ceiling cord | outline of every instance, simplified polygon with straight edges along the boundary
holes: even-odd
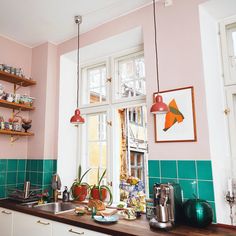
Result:
[[[153,0],[153,15],[154,25],[155,41],[155,50],[156,66],[156,73],[157,85],[158,89],[157,87],[158,94],[160,91],[159,87],[160,89],[159,76],[158,61],[157,41],[157,36],[156,21],[156,9],[155,0]]]

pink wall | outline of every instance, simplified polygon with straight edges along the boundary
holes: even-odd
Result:
[[[36,110],[30,114],[31,119],[32,118],[34,125],[35,136],[29,139],[28,154],[28,158],[39,159],[55,159],[57,151],[57,103],[58,99],[57,92],[57,50],[56,46],[50,43],[45,43],[33,49],[32,54],[32,75],[37,82],[37,86],[31,88],[31,94],[37,98],[35,104]]]
[[[179,0],[174,2],[173,6],[165,8],[162,3],[158,3],[158,44],[160,67],[161,90],[177,88],[192,85],[195,87],[195,101],[197,120],[197,131],[198,141],[190,143],[174,143],[156,144],[154,141],[154,124],[152,115],[148,112],[148,136],[150,151],[149,159],[210,159],[208,136],[208,129],[207,124],[202,62],[198,9],[198,5],[205,0],[188,1],[190,0]],[[30,94],[36,97],[36,110],[29,115],[33,120],[33,127],[32,129],[35,133],[35,137],[30,138],[28,142],[28,151],[26,140],[22,139],[11,145],[8,137],[0,136],[1,149],[0,150],[0,158],[14,158],[18,157],[39,158],[57,158],[57,135],[58,95],[59,83],[58,81],[60,56],[66,53],[76,49],[76,38],[67,41],[61,44],[57,47],[49,43],[44,44],[32,49],[23,46],[4,38],[0,37],[0,62],[23,68],[26,76],[31,75],[31,64],[32,66],[32,75],[33,79],[37,80],[37,86],[31,88]],[[115,35],[126,31],[138,26],[142,26],[143,30],[147,83],[147,104],[149,108],[152,103],[152,95],[156,90],[156,81],[154,61],[154,38],[152,12],[152,7],[148,6],[134,12],[119,18],[100,26],[93,30],[86,33],[81,36],[81,47],[85,46]],[[4,111],[4,114],[9,115],[9,111]],[[30,89],[25,89],[28,94]]]
[[[158,11],[157,15],[158,25],[158,44],[160,67],[161,90],[173,89],[186,86],[193,85],[195,90],[195,102],[197,130],[198,141],[185,143],[168,143],[156,144],[154,141],[154,123],[152,114],[148,113],[148,138],[150,151],[149,156],[150,159],[209,159],[210,157],[206,111],[202,61],[199,24],[198,5],[205,0],[188,1],[190,0],[180,0],[174,2],[173,6],[165,8],[162,3],[158,3]],[[123,32],[141,25],[143,29],[147,87],[147,106],[150,107],[152,103],[152,95],[156,90],[156,81],[154,61],[154,34],[153,29],[152,6],[147,6],[128,15],[126,15],[100,26],[93,30],[86,33],[81,36],[81,47],[88,45]],[[58,62],[60,56],[68,52],[76,49],[76,38],[64,42],[58,46]]]
[[[15,42],[0,36],[0,64],[3,63],[16,67],[22,68],[24,72],[24,75],[28,77],[31,76],[31,63],[32,53],[31,49],[25,46],[19,44]],[[10,136],[0,135],[0,159],[5,158],[27,158],[27,138],[23,138],[23,137],[19,140],[12,144],[11,144],[10,140]],[[0,108],[0,116],[3,116],[6,121],[11,115],[11,110],[3,108]],[[13,92],[13,84],[7,83],[0,80],[0,84],[4,84],[6,92]],[[21,88],[18,92],[22,94],[29,94],[31,89],[27,88]],[[21,115],[25,117],[28,117],[28,112],[22,112]]]

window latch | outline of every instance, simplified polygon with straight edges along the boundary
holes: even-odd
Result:
[[[106,80],[106,82],[111,82],[112,81],[112,77],[108,77]]]
[[[230,109],[228,108],[227,107],[224,111],[225,115],[228,115],[230,113]]]
[[[112,121],[107,121],[107,125],[112,126]]]

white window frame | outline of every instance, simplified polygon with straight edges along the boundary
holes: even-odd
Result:
[[[97,103],[90,103],[84,104],[84,102],[83,102],[86,98],[82,96],[86,96],[82,93],[81,89],[84,90],[82,89],[88,90],[88,89],[85,84],[84,78],[86,77],[85,75],[89,69],[95,68],[100,66],[105,65],[107,70],[106,71],[107,75],[107,79],[110,78],[110,73],[111,75],[110,68],[110,61],[108,57],[104,58],[99,59],[101,60],[92,61],[82,64],[80,68],[81,77],[80,96],[80,106],[81,108],[85,108],[101,106],[108,105],[110,102],[110,84],[107,80],[108,85],[106,87],[106,101]]]
[[[230,50],[229,52],[229,47],[233,48],[232,47],[232,46],[228,39],[227,25],[236,24],[236,17],[234,16],[235,17],[231,17],[224,20],[219,23],[220,31],[221,48],[222,52],[222,60],[224,72],[224,81],[225,85],[231,85],[236,84],[236,78],[232,78],[231,73],[231,67],[232,59],[230,59],[231,57],[232,56]]]
[[[120,181],[120,176],[115,173],[120,173],[119,166],[120,168],[120,146],[118,142],[116,142],[119,131],[118,122],[118,108],[127,108],[137,106],[142,106],[146,105],[146,95],[129,98],[121,99],[114,99],[115,85],[114,86],[115,75],[111,82],[108,86],[108,98],[107,102],[102,103],[88,104],[84,105],[80,104],[81,113],[85,119],[85,124],[79,127],[78,132],[78,163],[81,163],[83,170],[86,170],[87,166],[87,149],[86,145],[87,135],[86,131],[87,127],[86,120],[86,115],[104,112],[107,112],[107,121],[112,122],[112,126],[107,125],[107,181],[108,183],[112,182],[112,189],[113,195],[113,199],[114,205],[120,201],[120,191],[119,187]],[[136,47],[128,50],[125,50],[118,54],[114,54],[106,58],[107,67],[107,77],[109,78],[115,74],[114,69],[114,59],[123,56],[123,57],[134,53],[139,53],[144,55],[143,47]],[[84,67],[92,68],[98,65],[104,64],[104,58],[100,58],[82,65],[81,68],[86,68]],[[80,102],[81,100],[82,92],[83,86],[80,86]],[[144,168],[147,168],[147,163],[144,163]],[[149,186],[147,184],[147,178],[146,181],[145,186]],[[148,195],[148,188],[146,188],[147,193]],[[83,136],[83,138],[79,138]]]

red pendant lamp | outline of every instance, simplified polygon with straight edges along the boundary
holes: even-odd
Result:
[[[169,110],[168,106],[163,102],[163,99],[161,95],[159,94],[160,90],[159,75],[158,64],[158,60],[157,43],[157,38],[156,21],[156,13],[155,0],[153,0],[153,15],[154,23],[155,41],[155,50],[156,68],[156,73],[157,85],[158,89],[157,94],[155,98],[155,101],[150,110],[151,113],[156,114],[164,114],[168,112]]]
[[[80,115],[80,111],[78,107],[79,107],[79,73],[80,75],[79,66],[79,61],[80,57],[79,52],[80,44],[79,35],[80,29],[80,25],[82,22],[82,17],[80,16],[75,16],[75,22],[78,26],[78,42],[77,59],[77,109],[75,110],[75,114],[71,117],[70,122],[71,123],[77,126],[77,125],[82,124],[85,122],[84,118]]]

